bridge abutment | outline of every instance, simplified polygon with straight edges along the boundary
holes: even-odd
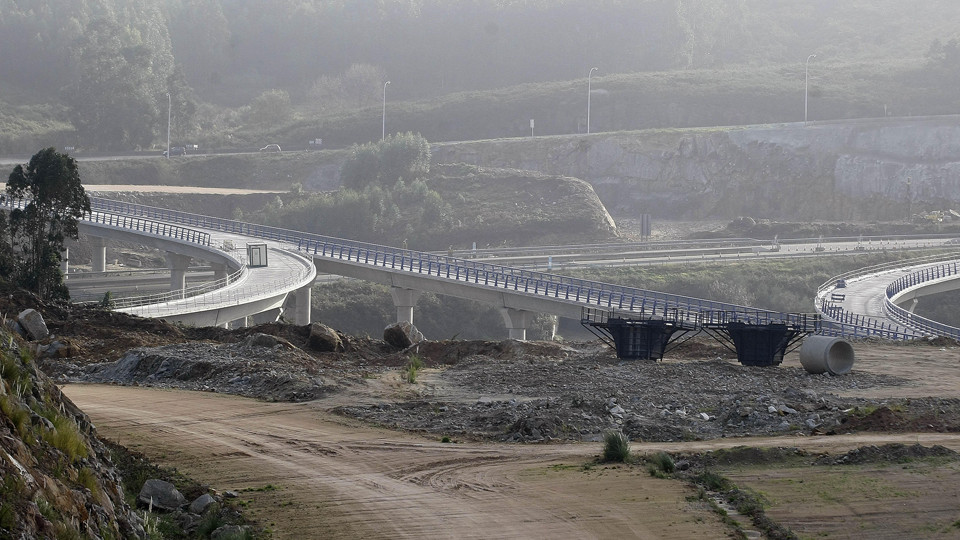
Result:
[[[421,294],[421,291],[392,286],[391,291],[392,300],[397,310],[397,322],[401,322],[405,321],[413,325],[414,323],[414,308]]]

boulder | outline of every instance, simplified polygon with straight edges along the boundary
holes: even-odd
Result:
[[[383,338],[387,343],[397,348],[404,349],[423,340],[423,335],[410,323],[405,321],[401,321],[390,325],[384,329]]]
[[[31,340],[40,340],[49,336],[49,332],[41,314],[32,308],[25,309],[18,315],[17,320],[24,329]]]
[[[138,495],[137,501],[141,506],[148,507],[152,504],[153,509],[171,512],[180,508],[187,502],[184,496],[170,483],[159,479],[148,479],[144,484]]]
[[[195,514],[203,514],[211,504],[216,503],[216,499],[210,494],[203,494],[194,500],[189,507],[189,512]]]
[[[264,347],[271,348],[279,344],[280,342],[277,337],[268,334],[260,333],[252,334],[246,339],[244,344],[248,347]]]
[[[12,332],[22,337],[26,337],[26,332],[20,324],[16,320],[12,319],[6,319],[5,324],[6,328]]]
[[[343,350],[343,344],[339,336],[335,330],[321,323],[312,323],[310,326],[310,333],[308,339],[308,346],[312,349],[321,352],[334,352]]]

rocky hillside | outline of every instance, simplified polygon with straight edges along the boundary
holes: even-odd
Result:
[[[107,447],[99,440],[89,419],[66,398],[52,381],[39,370],[33,356],[31,344],[5,327],[0,332],[0,470],[0,538],[139,538],[145,536],[143,524],[124,499],[121,477],[111,461]]]

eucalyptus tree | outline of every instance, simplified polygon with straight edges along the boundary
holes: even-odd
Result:
[[[82,186],[76,160],[67,154],[61,154],[51,147],[36,153],[26,166],[17,165],[9,176],[6,187],[6,194],[11,200],[23,202],[10,211],[7,246],[6,254],[12,253],[12,263],[8,267],[16,284],[37,293],[41,298],[69,298],[60,268],[66,238],[77,240],[79,234],[78,227],[80,218],[91,210],[90,201]]]

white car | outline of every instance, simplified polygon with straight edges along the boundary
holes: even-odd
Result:
[[[280,152],[282,151],[279,145],[275,144],[269,144],[264,147],[260,149],[260,152]]]

